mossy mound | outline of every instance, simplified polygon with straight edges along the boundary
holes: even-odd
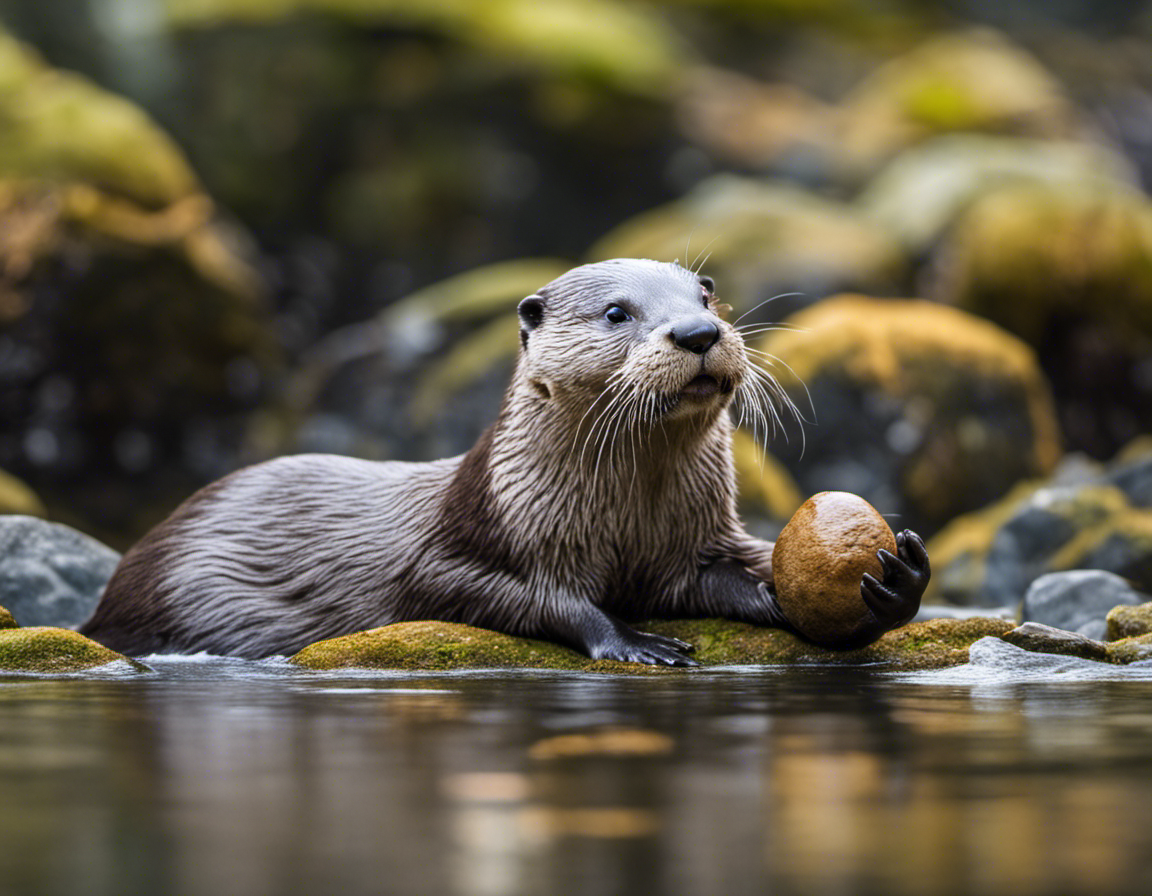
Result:
[[[843,103],[836,147],[844,173],[860,178],[900,150],[937,134],[966,131],[1049,138],[1066,136],[1075,132],[1075,112],[1055,79],[1033,57],[996,32],[984,28],[937,36],[877,69],[851,92]]]
[[[296,665],[315,670],[350,668],[413,670],[438,670],[492,668],[527,668],[625,674],[650,674],[673,671],[669,668],[591,659],[555,644],[510,636],[460,624],[436,622],[408,622],[319,642],[305,648],[290,659]],[[680,638],[696,645],[695,658],[704,666],[778,664],[879,664],[901,670],[940,668],[967,662],[969,645],[984,636],[999,635],[1013,627],[1006,620],[977,618],[964,620],[938,619],[909,625],[889,633],[874,644],[855,651],[839,652],[817,647],[783,631],[718,619],[657,621],[641,624],[640,629]]]
[[[17,627],[17,623],[11,613],[5,608],[0,605],[0,629],[13,629]]]
[[[1002,187],[980,198],[962,215],[943,255],[939,294],[950,302],[995,321],[1035,345],[1048,335],[1054,321],[1069,317],[1152,333],[1152,205],[1141,192],[1115,185],[1031,183]]]
[[[125,662],[137,671],[148,671],[146,667],[75,632],[64,629],[45,627],[0,629],[0,673],[22,673],[61,674],[83,671],[116,662]]]
[[[893,300],[847,295],[830,298],[787,319],[790,329],[773,331],[754,344],[757,349],[783,360],[795,374],[781,381],[797,405],[817,408],[820,425],[806,429],[806,439],[774,444],[774,451],[806,493],[838,489],[862,495],[884,513],[901,513],[901,524],[930,533],[959,514],[994,500],[1021,479],[1046,474],[1060,457],[1060,439],[1050,392],[1030,347],[998,327],[961,311],[921,300]]]
[[[908,263],[898,242],[851,205],[836,202],[788,184],[725,174],[707,178],[681,199],[636,215],[611,231],[589,250],[588,261],[625,257],[679,260],[684,266],[704,265],[705,272],[715,279],[719,297],[741,314],[775,295],[781,298],[759,310],[753,320],[780,320],[791,298],[780,294],[798,290],[811,297],[841,290],[887,292],[899,284]]]
[[[1152,602],[1134,606],[1118,606],[1109,612],[1107,618],[1107,640],[1112,641],[1152,634]]]

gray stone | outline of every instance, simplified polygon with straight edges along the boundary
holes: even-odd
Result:
[[[1108,481],[1126,493],[1133,506],[1152,508],[1152,452],[1117,465],[1109,474]]]
[[[74,627],[85,621],[94,609],[105,586],[121,557],[118,553],[92,538],[66,526],[27,516],[0,516],[0,606],[6,607],[20,626]]]
[[[1033,652],[1072,656],[1095,661],[1105,661],[1109,658],[1107,645],[1102,642],[1077,633],[1033,622],[1028,622],[1002,635],[1002,639],[1023,649]]]
[[[1043,575],[1032,582],[1024,597],[1021,614],[1022,621],[1033,621],[1098,639],[1105,638],[1108,612],[1118,606],[1133,606],[1146,602],[1149,598],[1134,589],[1127,580],[1113,573],[1095,569],[1080,569]]]

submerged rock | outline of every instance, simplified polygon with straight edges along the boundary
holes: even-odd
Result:
[[[343,668],[443,670],[477,668],[531,668],[626,674],[670,672],[669,668],[591,659],[555,644],[516,637],[459,624],[438,622],[406,622],[319,642],[303,649],[289,660],[296,665],[319,670]],[[1002,634],[1013,626],[1004,619],[972,618],[961,620],[940,619],[910,624],[886,635],[870,646],[852,651],[831,651],[811,644],[787,632],[723,620],[652,621],[639,628],[687,640],[698,648],[694,657],[705,666],[767,664],[878,664],[901,670],[938,668],[967,662],[967,647],[982,636]]]
[[[1149,596],[1137,592],[1125,578],[1106,571],[1081,569],[1047,574],[1035,579],[1026,591],[1021,610],[1021,619],[1025,622],[1035,622],[1080,634],[1089,638],[1100,639],[1105,636],[1109,611],[1122,605],[1137,605],[1147,600]]]
[[[838,489],[861,495],[883,513],[898,514],[899,524],[928,534],[959,514],[993,500],[1021,479],[1047,474],[1059,459],[1059,436],[1049,390],[1031,350],[1024,343],[992,324],[959,311],[925,301],[877,299],[852,295],[829,298],[787,319],[790,329],[769,333],[752,346],[787,363],[793,373],[775,371],[795,403],[817,409],[819,425],[806,428],[804,440],[775,441],[772,450],[793,475],[804,493]]]
[[[0,516],[0,605],[6,606],[20,625],[43,626],[76,626],[85,620],[95,608],[104,587],[119,561],[120,555],[94,539],[69,527],[28,516]]]
[[[21,627],[0,630],[0,673],[20,673],[61,674],[82,671],[122,661],[136,671],[148,671],[147,667],[99,644],[75,632],[53,627]]]
[[[1108,613],[1106,620],[1107,625],[1106,636],[1109,641],[1152,634],[1152,601],[1135,606],[1118,606]]]

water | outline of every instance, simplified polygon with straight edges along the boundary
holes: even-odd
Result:
[[[1015,648],[992,645],[961,670],[905,675],[837,668],[702,671],[648,678],[529,673],[381,676],[301,673],[280,662],[251,663],[219,659],[155,660],[156,674],[140,678],[113,674],[68,679],[0,678],[0,894],[239,896],[294,894],[709,894],[1146,894],[1152,891],[1152,669],[1118,669],[1065,660],[1013,662]]]

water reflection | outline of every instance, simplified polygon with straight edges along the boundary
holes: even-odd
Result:
[[[1146,893],[1152,882],[1152,681],[1029,683],[990,690],[871,675],[865,670],[754,671],[640,679],[519,674],[392,679],[320,678],[291,674],[270,664],[224,665],[174,664],[148,680],[0,681],[0,893],[393,894],[813,893],[941,894]]]

